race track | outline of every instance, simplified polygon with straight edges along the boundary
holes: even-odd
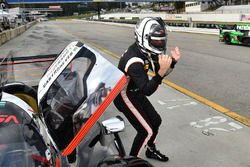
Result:
[[[195,34],[170,32],[168,40],[168,50],[173,47],[178,46],[181,50],[183,57],[176,67],[175,71],[171,75],[167,77],[168,80],[195,93],[227,108],[234,112],[238,113],[249,118],[250,118],[250,105],[249,101],[250,97],[250,64],[250,47],[231,45],[226,45],[223,43],[218,42],[218,36]],[[61,22],[56,24],[62,29],[67,32],[82,40],[96,44],[114,53],[118,56],[122,55],[129,45],[134,41],[133,28],[114,26],[99,24],[94,24],[78,22],[72,22],[71,24],[67,24],[67,22]]]

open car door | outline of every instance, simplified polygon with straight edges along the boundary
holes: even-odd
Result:
[[[106,60],[98,53],[86,45],[76,41],[69,44],[57,57],[45,73],[39,83],[38,88],[38,96],[39,112],[43,117],[49,132],[56,146],[63,156],[66,156],[71,154],[83,140],[82,140],[115,97],[120,91],[126,82],[126,78],[122,72],[116,67]]]

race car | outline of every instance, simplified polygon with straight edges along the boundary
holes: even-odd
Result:
[[[250,24],[236,24],[234,25],[221,25],[219,28],[219,41],[221,42],[225,42],[227,44],[233,44],[246,45],[250,46]]]
[[[0,167],[67,167],[71,166],[78,167],[136,167],[140,166],[147,167],[154,167],[148,162],[138,157],[127,156],[121,139],[118,134],[125,129],[125,123],[120,115],[107,119],[101,117],[107,108],[126,83],[126,76],[115,66],[107,60],[98,52],[89,46],[78,41],[73,41],[68,45],[57,55],[40,55],[25,57],[14,57],[10,54],[6,57],[0,59]],[[18,75],[18,79],[24,78],[26,82],[24,83],[17,81],[15,75]],[[37,85],[32,86],[38,75],[39,79]],[[27,76],[28,72],[33,76]]]

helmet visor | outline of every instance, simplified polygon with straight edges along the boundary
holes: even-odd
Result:
[[[165,37],[151,37],[149,41],[149,44],[156,49],[160,51],[165,51],[166,49],[167,38]]]
[[[164,27],[160,25],[153,25],[151,28],[151,30],[149,40],[149,45],[153,48],[159,51],[165,52],[164,51],[166,50],[167,38],[167,33],[166,35],[165,27]]]

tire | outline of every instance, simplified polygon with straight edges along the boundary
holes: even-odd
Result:
[[[15,83],[10,83],[3,86],[5,87],[2,88],[4,92],[14,95],[18,97],[27,103],[33,109],[35,113],[38,113],[37,93],[36,90],[29,86],[19,82],[13,82]]]
[[[249,37],[247,38],[243,38],[242,43],[247,46],[250,46],[250,38]]]
[[[122,157],[115,155],[107,157],[100,162],[97,166],[98,167],[152,167],[154,166],[147,161],[137,157],[128,156]]]
[[[224,36],[224,40],[225,44],[231,44],[231,38],[229,34],[228,34]]]

